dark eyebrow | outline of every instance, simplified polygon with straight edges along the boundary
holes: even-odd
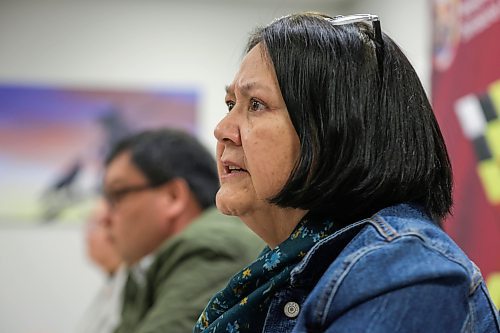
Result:
[[[240,90],[241,90],[243,94],[248,94],[248,92],[257,87],[257,88],[262,87],[256,82],[247,82],[242,85],[241,84]],[[233,94],[234,92],[234,84],[230,84],[232,85],[226,85],[225,88],[226,94]],[[264,88],[266,87],[261,86]]]

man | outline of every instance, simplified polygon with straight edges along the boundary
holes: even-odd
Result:
[[[123,264],[122,258],[110,236],[109,229],[106,224],[109,219],[109,206],[104,200],[100,199],[96,203],[89,217],[87,224],[85,237],[88,257],[93,263],[99,267],[106,276],[106,280],[97,293],[78,324],[76,332],[81,333],[112,333],[120,322],[122,305],[122,294],[127,276],[127,272]]]
[[[122,320],[115,332],[122,333],[170,332],[174,333],[191,332],[195,322],[212,295],[224,286],[233,274],[256,258],[263,245],[240,221],[221,215],[213,207],[219,185],[215,163],[212,157],[197,140],[183,132],[171,129],[161,129],[141,133],[124,139],[115,146],[107,159],[104,181],[104,194],[110,206],[109,227],[112,238],[129,269],[129,274],[123,297]]]

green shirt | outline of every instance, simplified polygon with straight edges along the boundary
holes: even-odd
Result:
[[[124,291],[124,300],[122,314],[122,321],[114,333],[151,333],[155,332],[168,333],[192,332],[195,322],[212,296],[226,285],[229,279],[242,268],[254,260],[264,247],[264,243],[256,236],[238,219],[221,215],[215,208],[207,210],[202,216],[194,221],[178,235],[168,240],[162,245],[147,272],[144,284],[139,287],[130,276]]]

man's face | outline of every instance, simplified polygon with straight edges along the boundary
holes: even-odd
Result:
[[[125,151],[112,160],[106,169],[104,180],[104,191],[110,205],[109,229],[112,238],[125,262],[130,265],[134,264],[142,258],[155,250],[162,243],[165,238],[163,230],[164,218],[163,209],[165,204],[161,187],[151,187],[145,176],[132,162],[130,152]]]

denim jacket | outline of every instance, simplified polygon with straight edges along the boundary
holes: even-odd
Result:
[[[290,283],[273,296],[264,327],[263,332],[444,332],[500,332],[499,314],[490,298],[480,271],[455,243],[416,206],[402,204],[384,209],[370,218],[355,223],[322,240],[311,249],[291,273]]]

